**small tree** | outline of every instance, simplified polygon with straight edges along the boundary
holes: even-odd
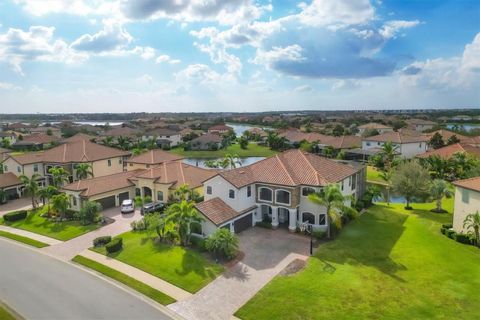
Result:
[[[188,245],[190,241],[191,231],[191,224],[195,222],[200,223],[203,219],[195,207],[195,202],[183,200],[179,203],[175,203],[169,206],[166,211],[167,215],[167,221],[171,221],[175,223],[177,227],[178,233],[182,242],[184,246]]]
[[[38,194],[43,200],[45,205],[45,200],[47,200],[47,215],[50,216],[51,207],[50,203],[51,199],[54,195],[58,194],[58,189],[52,185],[47,186],[39,190]]]
[[[51,200],[52,206],[52,207],[56,212],[60,213],[60,220],[64,220],[66,212],[70,206],[70,202],[68,196],[64,193],[60,193],[62,194],[54,195]]]
[[[459,143],[460,141],[456,135],[453,135],[449,137],[447,141],[447,145],[456,144],[454,143]]]
[[[38,180],[41,176],[38,174],[33,174],[30,179],[25,175],[21,175],[20,178],[23,184],[25,189],[24,189],[26,193],[30,195],[31,199],[32,208],[35,209],[37,208],[37,203],[36,198],[40,189],[38,184]]]
[[[468,230],[468,233],[473,234],[474,238],[475,236],[475,241],[476,245],[480,248],[480,214],[478,210],[474,213],[468,214],[464,220],[463,227],[464,229]]]
[[[239,138],[238,141],[241,149],[247,149],[249,143],[248,139],[244,136],[243,136]]]
[[[409,162],[405,162],[399,165],[392,176],[392,183],[394,190],[405,197],[406,203],[405,210],[411,210],[410,202],[417,197],[425,197],[429,192],[429,176],[428,171],[421,166],[417,161],[413,161]]]
[[[83,202],[83,206],[82,207],[78,213],[76,213],[76,217],[80,220],[80,222],[84,225],[90,224],[96,221],[102,208],[101,204],[97,202],[93,201],[85,201],[87,202]]]
[[[238,249],[238,237],[227,229],[223,228],[218,229],[211,235],[205,240],[205,248],[209,251],[213,253],[217,256],[219,254],[225,257],[230,260],[230,259],[234,258]]]
[[[381,179],[385,181],[385,199],[387,203],[388,207],[390,203],[390,192],[392,187],[391,186],[392,170],[386,171],[387,170],[382,170],[379,175]]]
[[[76,174],[77,179],[81,180],[83,179],[87,179],[90,175],[90,177],[94,177],[93,176],[92,166],[90,164],[86,163],[79,163],[81,164],[77,164],[75,168]]]
[[[309,200],[318,205],[325,206],[326,208],[328,222],[327,237],[330,238],[333,233],[332,230],[334,223],[339,230],[342,225],[341,216],[344,205],[345,198],[341,192],[337,185],[331,184],[323,188],[320,192],[311,194],[308,197]]]
[[[64,183],[68,182],[68,173],[64,168],[60,167],[52,167],[54,168],[50,168],[48,172],[52,175],[53,180],[53,184],[56,188],[60,188]]]
[[[438,149],[446,145],[441,134],[437,132],[432,136],[432,137],[429,142],[430,146],[434,149]]]
[[[436,208],[431,210],[432,212],[441,213],[446,213],[447,211],[442,208],[442,201],[443,197],[450,198],[452,197],[452,193],[448,188],[448,187],[447,183],[443,180],[439,179],[435,179],[432,183],[430,187],[430,192],[432,196],[436,201]]]

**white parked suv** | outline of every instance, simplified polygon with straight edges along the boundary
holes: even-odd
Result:
[[[121,214],[128,213],[134,212],[135,208],[135,206],[133,200],[129,199],[125,200],[123,200],[121,206]]]

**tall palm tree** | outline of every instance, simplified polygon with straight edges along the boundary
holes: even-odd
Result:
[[[55,187],[51,185],[50,185],[39,190],[38,194],[43,200],[45,206],[45,199],[46,199],[48,203],[47,208],[47,215],[50,216],[50,211],[51,207],[50,203],[51,199],[54,195],[58,194],[58,189]]]
[[[52,175],[53,180],[53,184],[56,188],[60,188],[64,183],[69,181],[68,178],[68,173],[64,168],[60,167],[52,167],[54,168],[50,168],[48,172]]]
[[[307,197],[310,201],[318,205],[324,206],[326,207],[327,217],[329,224],[327,231],[328,238],[332,237],[332,225],[335,224],[337,228],[341,228],[342,223],[341,218],[341,210],[343,209],[344,205],[345,198],[336,184],[329,184],[323,188],[320,192],[311,194]]]
[[[32,208],[35,209],[37,208],[37,203],[36,198],[38,194],[39,189],[38,180],[41,176],[38,174],[33,174],[30,178],[25,175],[21,175],[20,178],[23,184],[25,189],[24,189],[26,193],[30,195],[31,197]]]
[[[65,216],[66,212],[70,206],[70,204],[69,197],[64,193],[59,193],[61,194],[54,195],[51,199],[52,207],[55,211],[60,213],[61,217],[61,220],[63,220]]]
[[[192,190],[189,188],[188,184],[183,184],[174,191],[174,194],[180,201],[189,200],[191,195]]]
[[[195,207],[195,202],[183,200],[179,203],[175,203],[169,206],[167,210],[167,221],[173,221],[177,226],[178,232],[181,240],[184,246],[187,246],[190,241],[191,229],[192,223],[200,223],[203,219]]]
[[[452,192],[448,189],[448,185],[444,180],[440,179],[435,179],[432,183],[430,187],[430,192],[432,196],[436,201],[436,208],[431,211],[441,213],[446,212],[442,207],[442,201],[443,197],[450,198],[452,197]]]
[[[382,157],[384,162],[384,166],[386,170],[390,170],[394,165],[395,155],[396,157],[398,146],[389,141],[387,141],[382,145],[380,153],[379,153]]]
[[[385,193],[387,205],[389,206],[390,202],[390,197],[391,183],[391,179],[393,172],[393,170],[385,171],[387,170],[381,170],[379,174],[380,178],[385,181]]]
[[[80,163],[75,166],[76,175],[77,179],[82,180],[82,179],[86,179],[90,176],[91,177],[93,177],[93,174],[92,165],[88,163]]]
[[[117,139],[117,145],[120,149],[124,150],[128,150],[130,147],[131,143],[131,139],[129,137],[119,136]]]
[[[108,136],[106,137],[105,137],[102,141],[104,145],[108,146],[112,146],[113,144],[113,138],[112,136]]]
[[[237,154],[232,154],[228,153],[228,155],[227,153],[222,161],[222,167],[225,168],[235,169],[237,166],[237,165],[241,166],[242,164],[241,160],[240,159]]]
[[[472,213],[467,215],[464,221],[463,228],[467,230],[471,230],[468,232],[473,234],[475,238],[476,245],[480,248],[480,214],[478,210],[477,209],[476,213]]]

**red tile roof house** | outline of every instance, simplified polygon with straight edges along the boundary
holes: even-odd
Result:
[[[228,126],[224,124],[218,124],[220,125],[215,125],[211,127],[208,129],[208,133],[215,134],[221,134],[228,133],[228,132],[233,130],[233,128]]]
[[[257,222],[267,219],[271,221],[273,227],[285,226],[291,231],[295,231],[298,225],[305,222],[311,223],[315,229],[327,229],[328,221],[326,214],[326,208],[312,203],[308,198],[309,194],[316,191],[329,184],[338,184],[346,197],[352,195],[358,198],[362,196],[365,189],[366,179],[365,166],[354,163],[343,163],[298,150],[290,150],[265,159],[251,165],[227,171],[221,171],[203,183],[205,201],[196,206],[205,219],[202,223],[202,233],[205,237],[212,233],[218,228],[228,228],[233,232],[240,232],[251,227]]]
[[[23,184],[19,178],[14,174],[11,172],[7,172],[9,173],[4,173],[0,174],[0,190],[5,190],[7,199],[12,199],[20,197],[22,193],[23,188]]]
[[[142,135],[142,140],[146,141],[152,139],[154,139],[158,145],[162,147],[166,146],[171,147],[178,146],[182,142],[181,135],[180,131],[168,129],[169,128],[155,128],[157,129],[150,130]]]
[[[362,150],[376,149],[380,148],[387,142],[391,142],[397,148],[396,151],[404,158],[411,158],[419,154],[427,152],[428,143],[429,139],[423,135],[413,136],[415,135],[408,135],[397,132],[388,132],[383,134],[382,134],[365,138],[362,139]]]
[[[417,157],[425,159],[431,156],[437,156],[442,159],[447,160],[451,158],[455,153],[464,153],[473,157],[480,159],[480,147],[476,147],[471,145],[458,143],[450,145],[437,149],[428,151],[424,153],[417,155]]]

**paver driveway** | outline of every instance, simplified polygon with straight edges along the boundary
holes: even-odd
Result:
[[[119,206],[102,211],[102,215],[116,220],[112,223],[96,230],[87,233],[78,237],[62,243],[43,248],[41,250],[65,260],[69,260],[86,249],[92,246],[93,239],[97,237],[110,235],[112,237],[131,230],[131,222],[135,220],[139,220],[141,216],[138,210],[133,213],[121,215]]]
[[[244,259],[190,298],[170,305],[168,307],[187,319],[230,319],[235,312],[261,289],[265,285],[291,262],[297,258],[306,260],[309,252],[309,238],[289,233],[285,229],[271,230],[259,228],[252,228],[239,234],[240,242],[240,248],[245,254]]]
[[[26,210],[31,208],[31,199],[27,197],[22,198],[13,200],[10,200],[5,204],[0,205],[0,217],[9,212],[20,210]]]

